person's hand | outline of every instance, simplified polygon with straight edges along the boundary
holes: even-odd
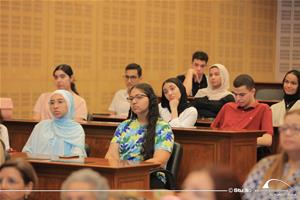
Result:
[[[194,76],[195,72],[195,71],[191,66],[187,71],[187,76]]]
[[[178,104],[179,104],[179,100],[177,99],[172,99],[171,101],[170,99],[169,105],[171,110],[177,110]]]
[[[187,74],[189,76],[194,77],[195,80],[198,80],[199,79],[199,75],[197,74],[195,69],[191,67],[191,68],[188,69]]]

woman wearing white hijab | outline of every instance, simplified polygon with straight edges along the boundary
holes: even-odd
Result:
[[[225,66],[221,64],[214,64],[209,67],[209,71],[208,86],[207,88],[201,89],[196,93],[194,101],[192,101],[192,105],[197,108],[198,113],[198,117],[216,117],[216,116],[223,105],[229,102],[233,102],[235,101],[234,97],[232,93],[228,91],[229,87],[229,74]]]
[[[36,125],[22,151],[36,154],[59,155],[64,155],[64,156],[76,154],[82,157],[86,157],[86,153],[84,148],[85,142],[85,134],[83,129],[81,125],[73,120],[74,112],[74,102],[73,97],[71,93],[65,90],[57,90],[51,94],[49,104],[50,110],[52,115],[52,119],[43,120]]]

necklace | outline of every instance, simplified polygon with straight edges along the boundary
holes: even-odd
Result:
[[[292,101],[288,103],[286,101],[286,106],[285,104],[286,110],[289,110],[294,104],[297,100],[293,100],[295,101]]]

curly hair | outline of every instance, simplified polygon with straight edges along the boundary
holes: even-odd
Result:
[[[155,138],[156,130],[156,124],[159,116],[158,103],[157,97],[154,92],[153,88],[149,84],[145,83],[141,83],[134,86],[130,89],[129,94],[135,88],[143,91],[147,96],[149,100],[147,120],[148,122],[147,128],[147,132],[146,132],[142,147],[142,154],[144,158],[144,160],[146,160],[153,157],[154,151]],[[137,119],[137,114],[131,111],[130,115],[130,119],[135,120],[133,119]]]
[[[171,113],[169,102],[169,101],[166,97],[163,91],[163,88],[166,83],[173,83],[179,88],[181,95],[177,109],[178,113],[179,116],[181,112],[182,112],[187,108],[189,107],[188,100],[185,87],[184,86],[180,80],[176,78],[170,78],[166,80],[165,80],[162,85],[162,92],[161,105],[163,108],[167,108]]]

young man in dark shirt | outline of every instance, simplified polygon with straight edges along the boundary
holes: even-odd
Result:
[[[199,89],[208,87],[207,86],[207,81],[206,77],[204,73],[204,67],[206,67],[208,62],[208,56],[205,52],[199,51],[198,51],[193,54],[192,61],[190,68],[187,71],[185,75],[180,75],[176,77],[184,84],[188,96],[195,96],[195,95]]]

